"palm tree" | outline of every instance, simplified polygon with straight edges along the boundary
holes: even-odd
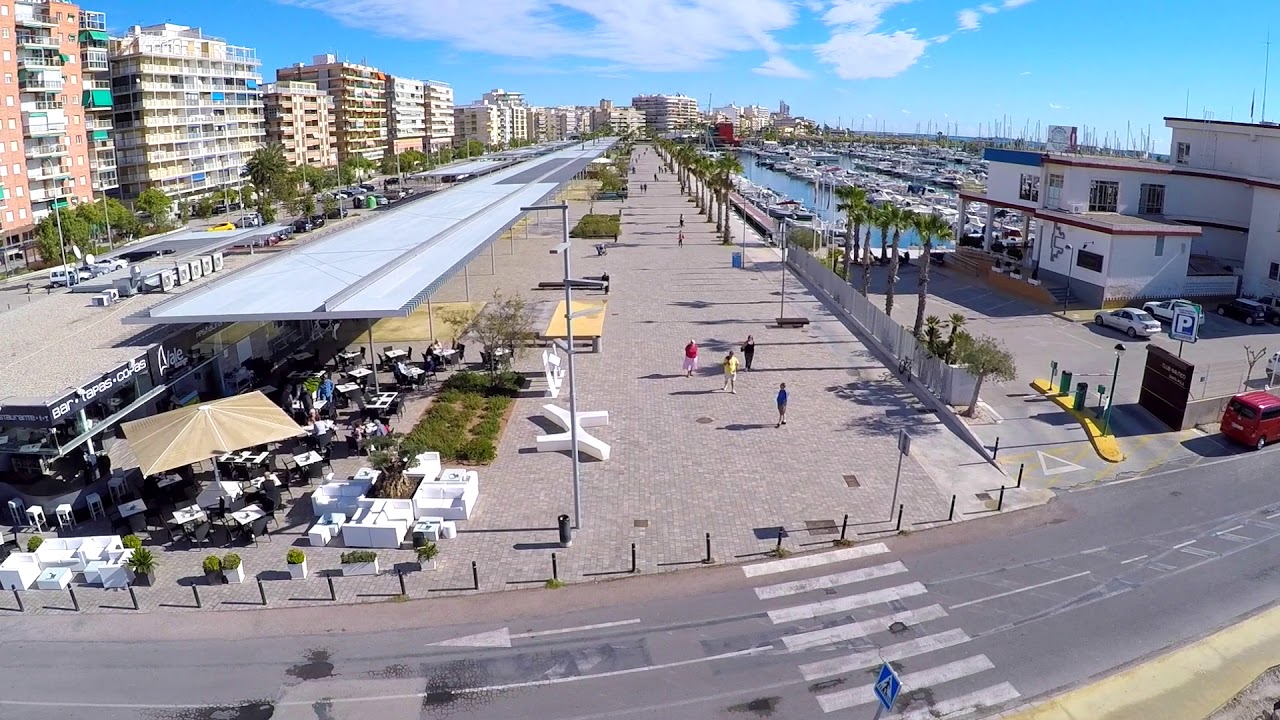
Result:
[[[258,211],[263,220],[268,222],[275,217],[270,207],[272,197],[290,172],[290,166],[285,156],[283,146],[278,143],[272,143],[255,150],[246,163],[247,173],[257,191],[257,199]]]
[[[886,287],[885,312],[891,319],[899,268],[899,246],[902,231],[911,228],[914,221],[915,213],[909,210],[900,209],[886,203],[886,207],[893,207],[890,225],[893,231],[889,270]]]
[[[729,225],[730,221],[729,197],[734,188],[732,180],[734,176],[742,173],[744,169],[736,156],[725,153],[716,160],[716,166],[720,173],[722,200],[723,224],[723,236],[722,240],[724,244],[729,244],[731,240]]]
[[[842,186],[835,189],[835,194],[838,200],[836,208],[837,212],[845,213],[846,219],[846,229],[844,234],[843,255],[843,276],[846,282],[850,281],[851,277],[850,273],[852,265],[857,258],[856,244],[859,239],[860,229],[865,217],[865,210],[867,195],[865,189],[855,186]]]
[[[862,260],[862,286],[860,291],[863,297],[868,296],[871,277],[871,270],[872,254],[871,243],[872,229],[878,221],[880,209],[876,206],[869,203],[864,206],[866,228],[863,245]]]
[[[950,225],[938,215],[932,214],[915,215],[912,225],[922,240],[922,252],[918,272],[918,302],[915,320],[913,328],[913,334],[918,335],[924,322],[926,306],[930,265],[930,258],[934,239],[944,240],[950,237],[951,232]]]

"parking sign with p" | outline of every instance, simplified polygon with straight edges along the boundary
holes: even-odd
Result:
[[[1178,305],[1174,309],[1169,333],[1169,337],[1174,341],[1195,343],[1197,341],[1200,316],[1195,308],[1187,305]]]

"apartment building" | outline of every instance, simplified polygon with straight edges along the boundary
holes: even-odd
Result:
[[[500,144],[508,145],[513,141],[524,141],[530,139],[529,110],[523,93],[506,91],[499,88],[486,93],[482,97],[481,104],[499,108],[497,132]]]
[[[239,184],[249,156],[265,142],[265,119],[260,87],[259,60],[254,49],[230,44],[226,40],[205,35],[200,29],[166,23],[147,27],[132,26],[125,35],[109,41],[116,152],[119,166],[120,194],[126,199],[134,199],[146,189],[154,186],[176,200],[193,200]]]
[[[690,97],[682,95],[639,95],[632,99],[631,106],[644,113],[647,126],[657,132],[667,132],[692,128],[698,123],[700,115],[697,101]]]
[[[106,32],[106,16],[104,12],[80,11],[79,16],[79,33],[81,80],[81,104],[85,112],[85,132],[92,191],[97,194],[118,190],[119,185],[116,160],[112,115],[110,68],[108,57],[109,38]]]
[[[611,101],[601,101],[600,107],[592,111],[590,117],[590,127],[592,131],[600,129],[608,125],[613,133],[621,135],[631,132],[639,133],[645,128],[647,119],[645,113],[635,108],[629,107],[615,107]]]
[[[428,79],[424,84],[424,120],[425,124],[424,151],[433,152],[452,145],[454,136],[454,90],[448,83]]]
[[[495,146],[505,142],[499,131],[502,120],[503,111],[498,106],[481,103],[475,103],[468,105],[454,107],[454,144],[460,147],[471,141],[479,142],[487,146]]]
[[[298,81],[314,83],[334,99],[334,134],[339,162],[357,155],[376,161],[384,156],[388,143],[387,75],[373,67],[340,61],[333,54],[315,55],[310,65],[299,63],[276,71],[277,81]]]
[[[334,139],[334,100],[330,94],[322,90],[314,83],[298,81],[280,81],[262,86],[265,113],[267,142],[281,144],[287,161],[296,166],[334,167],[337,163],[336,143]]]
[[[422,151],[426,135],[426,103],[425,86],[422,81],[388,75],[386,83],[386,101],[388,116],[388,147],[395,155],[411,149]]]

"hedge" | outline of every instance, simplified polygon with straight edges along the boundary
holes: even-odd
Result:
[[[620,235],[620,214],[587,214],[582,217],[571,231],[571,237],[580,238],[612,238]]]

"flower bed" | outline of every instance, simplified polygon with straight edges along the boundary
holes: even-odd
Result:
[[[612,238],[620,235],[620,214],[587,214],[582,217],[571,231],[570,236],[576,238]]]

